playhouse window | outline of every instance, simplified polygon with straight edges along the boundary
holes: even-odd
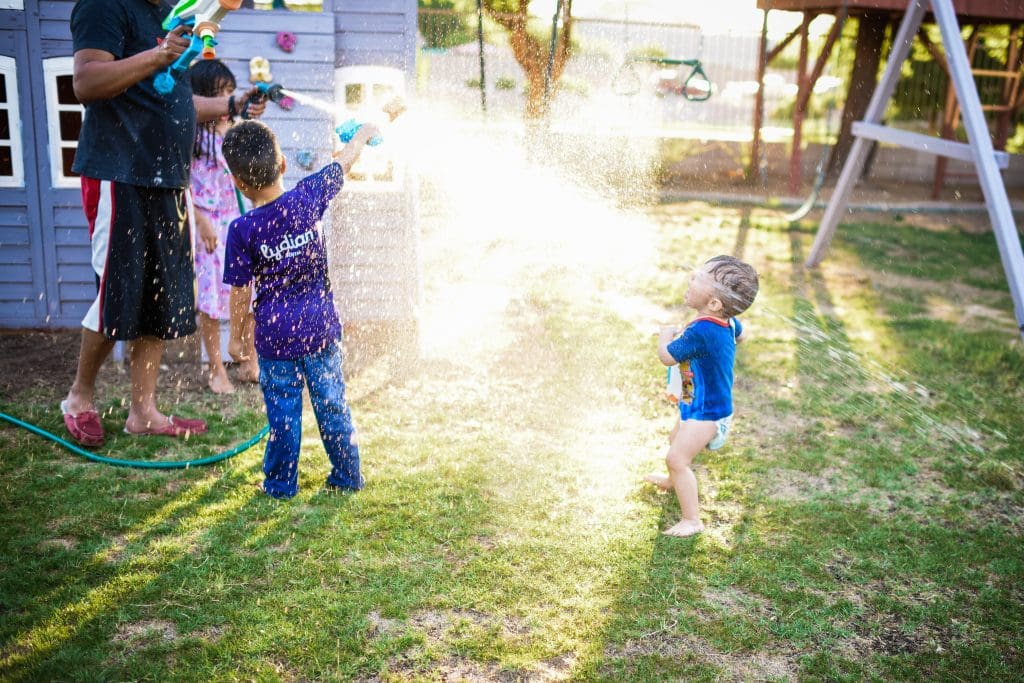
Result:
[[[0,10],[10,9],[17,10],[24,10],[24,5],[23,0],[0,0]]]
[[[18,99],[17,80],[14,58],[0,56],[0,186],[9,187],[21,187],[24,183],[24,172],[22,156],[21,127]]]
[[[71,58],[62,57],[44,60],[47,118],[52,181],[54,187],[76,187],[78,174],[71,170],[76,151],[84,114],[84,108],[78,101],[73,90],[73,62]]]

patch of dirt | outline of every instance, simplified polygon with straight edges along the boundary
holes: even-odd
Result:
[[[367,616],[367,620],[369,624],[368,635],[374,637],[398,633],[402,631],[405,623],[401,620],[384,618],[376,611],[371,611]]]
[[[103,553],[103,558],[105,562],[112,564],[118,564],[124,560],[127,554],[126,550],[128,543],[127,537],[123,535],[118,535],[111,539],[109,546]]]
[[[57,531],[75,520],[75,518],[70,516],[61,516],[48,521],[46,525],[47,530],[52,532]]]
[[[47,550],[57,549],[58,548],[66,551],[71,550],[77,546],[77,539],[66,537],[58,537],[44,540],[39,544],[42,549]]]
[[[382,680],[391,680],[391,675],[454,683],[548,683],[570,680],[576,658],[574,654],[569,653],[547,659],[528,669],[506,669],[495,663],[480,662],[463,657],[448,657],[439,661],[426,663],[418,663],[408,659],[397,658],[389,662],[389,668],[384,679],[377,675],[368,678],[360,679],[361,683],[378,683]]]
[[[778,468],[769,470],[763,478],[765,486],[764,490],[769,497],[789,501],[804,500],[815,494],[822,494],[827,495],[834,494],[839,488],[839,481],[843,478],[843,474],[838,468],[826,468],[817,473],[812,473],[796,470]]]
[[[897,615],[873,614],[869,616],[859,615],[852,620],[849,625],[857,634],[843,641],[840,649],[846,657],[859,660],[867,660],[873,655],[901,655],[910,654],[941,653],[950,649],[953,645],[953,635],[950,629],[940,629],[930,625],[920,625],[910,630]]]
[[[0,330],[0,396],[11,401],[30,389],[39,389],[43,393],[53,393],[55,403],[63,397],[74,378],[81,341],[81,331],[76,329],[51,331],[21,330]],[[186,339],[168,342],[162,361],[160,387],[207,393],[202,379],[197,336]],[[114,361],[111,355],[100,371],[97,386],[127,386],[127,364]],[[32,372],[24,372],[25,368],[31,368]]]
[[[439,661],[423,662],[419,656],[441,644],[465,625],[486,630],[498,624],[505,638],[521,638],[529,635],[530,629],[518,619],[507,617],[501,619],[477,610],[465,609],[448,610],[423,610],[412,615],[406,620],[384,618],[375,610],[367,615],[369,637],[379,637],[402,634],[411,629],[422,632],[426,639],[426,644],[394,657],[389,661],[387,673],[402,676],[427,677],[431,680],[476,682],[486,681],[546,682],[568,680],[576,660],[575,653],[567,653],[550,658],[526,669],[505,669],[494,663],[480,662],[462,657],[447,657]],[[380,681],[380,677],[375,675],[363,681]]]
[[[59,387],[66,391],[74,377],[81,337],[81,333],[4,330],[0,332],[0,400],[12,401],[25,391],[34,388],[44,391],[60,391]]]
[[[607,660],[626,659],[654,655],[675,659],[691,657],[714,666],[720,669],[719,681],[751,681],[768,679],[790,681],[797,680],[797,659],[801,652],[768,653],[764,652],[722,652],[703,639],[692,635],[683,636],[660,633],[629,641],[620,646],[606,647],[604,655]]]
[[[130,653],[146,648],[161,642],[175,642],[178,638],[178,632],[175,623],[163,620],[148,620],[121,625],[113,637],[112,642],[123,647]]]
[[[718,613],[727,616],[757,616],[768,619],[775,619],[775,610],[771,603],[763,597],[733,586],[731,587],[709,587],[703,591],[702,598],[707,603]]]
[[[216,643],[221,639],[227,630],[225,627],[216,625],[211,625],[200,630],[189,633],[189,637],[197,639],[209,643]]]

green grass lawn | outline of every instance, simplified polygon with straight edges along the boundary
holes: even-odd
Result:
[[[812,680],[1020,680],[1024,675],[1024,358],[993,236],[952,222],[926,225],[892,216],[843,225],[822,269],[802,268],[816,225],[788,226],[775,211],[690,204],[663,205],[643,212],[658,259],[626,276],[528,260],[506,302],[467,334],[483,346],[470,353],[449,353],[428,338],[423,358],[398,379],[373,363],[349,377],[350,398],[361,436],[367,489],[346,497],[319,492],[328,464],[307,409],[299,496],[285,503],[257,495],[261,446],[218,466],[165,473],[93,465],[19,429],[0,427],[0,678],[7,680],[592,680],[625,681]],[[642,484],[643,474],[663,468],[662,451],[673,413],[661,397],[665,371],[655,357],[655,323],[684,318],[685,267],[717,253],[733,253],[753,263],[762,277],[761,295],[743,320],[752,338],[738,354],[735,426],[726,449],[697,459],[705,534],[684,541],[659,535],[679,514],[676,501]],[[218,413],[212,433],[183,445],[116,437],[111,447],[125,457],[199,458],[260,429],[258,396],[250,390],[228,400],[209,398],[194,414]],[[63,387],[35,387],[2,399],[1,410],[59,431],[55,404]],[[428,299],[444,294],[436,265],[451,257],[442,246],[425,254]],[[491,255],[516,248],[507,236],[484,245]],[[108,428],[121,423],[124,407],[106,403]]]

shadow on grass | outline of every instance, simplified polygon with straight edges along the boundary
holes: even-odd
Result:
[[[47,551],[38,547],[15,547],[25,564],[6,566],[3,594],[25,593],[15,606],[4,601],[7,614],[0,672],[11,680],[82,678],[163,678],[188,669],[201,679],[226,666],[240,676],[270,675],[349,679],[359,671],[373,673],[410,644],[404,632],[369,644],[370,612],[394,616],[431,602],[450,578],[451,548],[482,532],[486,508],[470,474],[453,483],[451,470],[442,467],[392,479],[384,489],[369,488],[353,496],[310,494],[283,503],[257,496],[247,470],[209,478],[186,491],[165,493],[162,501],[120,502],[120,514],[138,521],[127,526],[91,525],[92,544],[83,536],[78,548],[61,552],[53,563],[32,561]],[[303,484],[306,489],[325,456],[320,452],[303,464]],[[73,493],[110,501],[116,494],[116,484]],[[41,592],[35,575],[23,575],[25,568],[43,564],[42,573],[56,575]],[[441,535],[430,521],[443,516],[449,521]],[[65,486],[56,486],[55,496],[68,494]]]

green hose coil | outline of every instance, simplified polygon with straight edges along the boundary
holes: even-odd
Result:
[[[269,425],[265,425],[258,433],[246,441],[230,449],[214,455],[192,460],[178,461],[143,461],[111,458],[95,454],[38,427],[4,413],[0,412],[0,419],[54,442],[75,453],[91,461],[115,466],[145,469],[184,469],[212,464],[226,460],[248,449],[264,438],[269,432]]]

